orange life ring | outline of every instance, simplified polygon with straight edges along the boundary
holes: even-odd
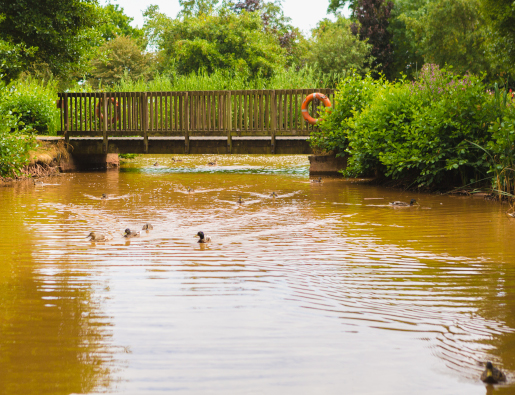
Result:
[[[110,99],[111,101],[115,107],[115,114],[112,118],[111,120],[107,120],[111,123],[116,122],[120,119],[119,118],[120,114],[118,101],[117,100],[116,102],[114,98],[108,98],[108,102]],[[102,102],[102,99],[100,99],[96,106],[96,111],[95,109],[96,116],[100,118],[101,122],[103,119],[103,114],[100,110],[100,106]]]
[[[308,109],[308,105],[312,100],[317,99],[321,100],[327,109],[332,107],[332,105],[329,99],[324,94],[318,93],[313,93],[309,95],[308,95],[302,104],[301,109],[302,115],[305,120],[309,123],[313,125],[314,125],[320,120],[314,118],[309,115]]]

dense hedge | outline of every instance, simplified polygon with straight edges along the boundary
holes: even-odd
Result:
[[[506,170],[506,157],[513,157],[513,149],[515,113],[511,95],[499,90],[495,93],[489,90],[481,78],[471,75],[459,77],[434,65],[425,65],[416,81],[402,80],[393,83],[352,74],[340,82],[335,99],[335,111],[325,115],[319,129],[313,133],[311,141],[314,149],[334,152],[339,156],[350,154],[349,166],[344,173],[349,176],[383,175],[392,179],[402,180],[406,185],[435,188],[473,184],[497,174],[502,169]],[[507,142],[507,134],[511,140]]]

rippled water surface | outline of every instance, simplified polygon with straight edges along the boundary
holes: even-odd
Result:
[[[68,174],[46,180],[43,186],[24,182],[0,191],[0,394],[51,394],[96,393],[150,394],[168,393],[207,394],[513,394],[515,374],[515,220],[506,217],[504,206],[478,198],[415,194],[338,179],[324,179],[322,183],[310,183],[307,156],[218,156],[218,166],[206,166],[213,156],[181,156],[174,164],[170,157],[143,156],[125,163],[120,171]],[[508,374],[509,384],[488,389],[478,378],[488,359]],[[138,230],[149,221],[155,228],[129,240],[122,236],[125,227]],[[388,201],[418,199],[419,207],[392,209]],[[112,240],[94,243],[85,238],[91,230],[107,235]],[[197,244],[196,232],[202,231],[213,238],[212,244]]]

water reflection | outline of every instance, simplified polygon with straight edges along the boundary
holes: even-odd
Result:
[[[59,176],[61,187],[0,191],[2,206],[0,230],[11,229],[27,242],[23,246],[1,245],[2,253],[18,256],[2,266],[6,279],[31,279],[21,290],[5,285],[5,311],[16,311],[20,317],[35,309],[38,325],[51,328],[41,341],[32,337],[31,326],[13,332],[2,326],[16,347],[34,348],[44,341],[53,360],[74,354],[77,375],[88,380],[71,379],[65,382],[90,383],[88,387],[69,387],[69,392],[105,391],[139,393],[181,392],[241,393],[253,388],[267,392],[322,393],[348,392],[374,394],[460,394],[511,393],[513,386],[499,387],[493,392],[478,380],[485,361],[490,360],[502,367],[513,382],[514,360],[514,278],[515,246],[510,241],[515,223],[505,216],[500,205],[478,199],[404,193],[342,180],[324,179],[322,183],[309,183],[305,156],[282,157],[218,156],[216,166],[205,166],[214,157],[188,157],[175,163],[166,157],[143,157],[127,164],[123,171]],[[24,357],[25,365],[17,365],[19,376],[9,376],[6,382],[13,386],[21,376],[39,368],[37,355]],[[122,236],[124,228],[139,229],[149,221],[155,229],[129,241]],[[421,206],[397,211],[384,202],[409,199],[415,197]],[[91,244],[84,237],[92,230],[110,234],[112,241]],[[57,362],[45,368],[52,379],[37,378],[48,385],[61,381]],[[199,244],[193,236],[200,230],[214,237],[211,244]],[[8,337],[1,336],[0,350],[4,348]],[[96,199],[106,192],[111,199]],[[27,387],[25,393],[38,393]]]

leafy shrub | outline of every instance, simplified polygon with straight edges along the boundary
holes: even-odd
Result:
[[[355,71],[341,80],[335,93],[332,111],[323,114],[317,128],[312,133],[310,137],[310,144],[315,151],[326,152],[332,152],[339,156],[343,156],[348,146],[348,142],[347,135],[349,126],[348,122],[354,115],[360,113],[363,108],[369,104],[373,97],[386,83],[385,81],[372,79],[370,75],[362,76]]]
[[[0,102],[0,115],[4,115],[12,114],[19,117],[19,119],[23,124],[24,128],[34,130],[40,134],[55,134],[60,120],[59,115],[59,111],[56,106],[57,93],[57,88],[54,81],[46,82],[34,79],[29,77],[29,78],[18,80],[7,86],[7,91]]]
[[[22,134],[23,131],[19,131],[20,122],[18,117],[11,114],[0,115],[0,176],[7,177],[14,177],[19,175],[21,168],[29,162],[29,150],[33,149],[35,145],[35,139],[30,135]],[[16,132],[10,132],[13,127]]]
[[[410,185],[435,187],[448,183],[464,185],[486,177],[489,166],[487,155],[478,147],[485,147],[490,138],[489,126],[500,113],[481,78],[470,76],[459,77],[434,65],[425,65],[418,80],[411,82],[402,80],[391,84],[382,80],[373,82],[369,77],[351,76],[340,83],[336,99],[336,108],[331,115],[325,117],[319,131],[313,133],[312,144],[341,155],[345,152],[350,154],[346,176],[381,174],[394,179],[400,179]]]

